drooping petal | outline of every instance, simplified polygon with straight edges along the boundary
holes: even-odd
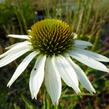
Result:
[[[79,49],[75,49],[74,52],[82,54],[92,58],[98,61],[105,62],[109,62],[109,58],[106,57],[97,53],[92,52],[88,50]]]
[[[46,56],[38,56],[38,57],[34,66],[34,67],[31,72],[30,77],[29,86],[32,98],[33,100],[33,98],[37,99],[37,95],[41,86],[44,79],[44,70],[46,58]]]
[[[19,50],[23,48],[26,49],[24,48],[28,46],[29,48],[30,44],[28,41],[24,41],[24,42],[19,43],[15,45],[10,49],[4,53],[0,55],[0,58],[2,58],[10,53],[12,54],[15,53],[15,49],[16,50],[19,51],[17,50],[21,51]]]
[[[11,45],[5,48],[6,50],[9,49],[10,49],[15,46],[20,44],[21,45],[23,43],[28,43],[28,45],[30,45],[32,44],[28,41],[22,41],[24,42],[19,42]]]
[[[11,49],[13,47],[16,45],[20,43],[16,43],[6,47],[5,50]],[[21,42],[20,42],[21,43]]]
[[[50,58],[51,57],[47,58],[46,66],[45,81],[45,85],[48,92],[51,98],[53,104],[58,104],[59,99],[61,94],[61,86],[62,88],[61,83],[61,79],[59,74],[56,68],[54,61],[55,58],[54,57]]]
[[[39,53],[33,52],[29,54],[20,64],[17,68],[12,77],[8,83],[8,84],[6,85],[10,87],[13,83],[21,74],[27,67],[32,60],[32,59]]]
[[[17,49],[10,53],[6,56],[4,58],[0,59],[0,68],[10,63],[21,56],[27,52],[31,50],[31,48],[29,47],[22,47],[21,49]]]
[[[29,39],[29,36],[27,35],[19,35],[13,34],[9,34],[8,37],[16,38],[21,39]]]
[[[104,71],[105,72],[109,72],[109,69],[103,64],[98,61],[97,61],[94,59],[83,54],[81,54],[78,52],[71,52],[70,54],[72,57],[73,58],[86,65],[97,70]]]
[[[78,47],[84,46],[88,47],[86,46],[92,46],[92,44],[90,42],[86,41],[78,40],[74,40],[74,45]]]
[[[62,78],[66,84],[74,89],[76,93],[79,93],[80,92],[78,80],[77,76],[74,70],[69,62],[62,56],[60,56],[56,57],[56,59],[55,64]]]
[[[83,86],[90,92],[92,93],[93,91],[95,93],[96,92],[91,83],[90,82],[82,69],[69,58],[71,57],[68,57],[68,59],[75,71],[78,77],[78,78]]]

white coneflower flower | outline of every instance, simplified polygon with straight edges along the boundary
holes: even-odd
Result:
[[[93,45],[90,42],[79,40],[74,39],[74,37],[72,33],[72,30],[68,24],[60,20],[52,19],[45,19],[34,24],[31,29],[29,35],[11,35],[13,34],[8,35],[8,37],[24,39],[27,41],[20,42],[10,46],[6,49],[10,49],[8,51],[1,55],[0,56],[0,67],[2,67],[10,63],[21,56],[28,52],[29,54],[20,64],[17,68],[9,82],[7,86],[9,86],[10,87],[13,83],[27,67],[32,60],[36,57],[36,62],[31,72],[30,77],[29,86],[32,98],[37,98],[37,95],[42,84],[44,81],[47,90],[50,96],[53,103],[53,104],[57,104],[59,100],[61,93],[62,86],[61,82],[61,78],[69,87],[72,87],[76,93],[80,92],[78,79],[81,83],[89,92],[93,93],[96,91],[95,90],[86,76],[83,70],[76,64],[71,60],[74,59],[90,67],[100,71],[109,72],[108,68],[103,64],[99,62],[109,62],[109,58],[106,57],[96,53],[89,51],[84,49],[88,47]]]

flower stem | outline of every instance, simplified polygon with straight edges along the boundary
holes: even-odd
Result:
[[[58,109],[58,106],[56,105],[52,108],[54,109]]]

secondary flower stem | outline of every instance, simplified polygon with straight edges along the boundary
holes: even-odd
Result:
[[[97,45],[99,40],[99,35],[101,31],[101,28],[97,33],[97,35],[95,39],[94,44],[92,48],[92,51],[96,50]]]

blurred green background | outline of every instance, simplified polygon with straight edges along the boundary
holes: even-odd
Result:
[[[18,41],[18,40],[10,38],[6,38],[7,34],[27,34],[28,32],[27,30],[31,29],[31,25],[32,25],[36,22],[42,19],[49,18],[54,18],[61,19],[65,21],[70,24],[70,25],[73,29],[74,32],[78,34],[78,39],[86,40],[91,42],[93,44],[92,48],[88,48],[91,50],[97,52],[106,56],[109,57],[109,0],[0,0],[0,54],[1,54],[6,51],[5,48],[6,47]],[[81,86],[82,91],[81,95],[76,95],[72,89],[68,87],[63,83],[63,89],[59,104],[58,106],[53,106],[48,95],[44,86],[43,85],[39,93],[38,98],[37,100],[32,100],[31,98],[28,84],[30,72],[33,66],[34,62],[30,64],[27,70],[21,75],[11,87],[12,88],[7,88],[7,84],[9,80],[14,72],[16,68],[22,59],[23,58],[21,58],[6,66],[0,69],[0,109],[109,109],[109,74],[108,74],[104,72],[96,71],[85,66],[80,64],[80,65],[84,70],[95,88],[97,92],[96,94],[92,95],[88,92]],[[109,67],[109,63],[105,65]]]

